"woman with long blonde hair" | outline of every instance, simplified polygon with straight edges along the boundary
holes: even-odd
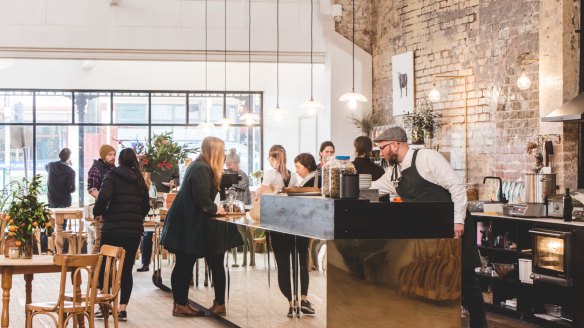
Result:
[[[196,259],[206,257],[213,277],[215,293],[215,299],[209,311],[219,315],[226,315],[225,298],[226,277],[223,263],[226,250],[244,244],[237,228],[233,225],[209,219],[210,217],[223,214],[224,210],[216,205],[214,201],[221,184],[225,156],[224,151],[224,143],[221,139],[214,137],[206,137],[202,142],[200,155],[188,168],[185,174],[181,188],[168,212],[161,240],[164,247],[176,255],[176,261],[171,277],[171,282],[174,301],[173,316],[191,317],[204,315],[204,312],[195,309],[188,305],[188,292]]]
[[[273,169],[265,171],[262,183],[256,193],[257,197],[269,190],[278,190],[286,186],[295,186],[297,182],[295,176],[290,173],[286,166],[286,152],[283,146],[279,145],[274,145],[269,149],[268,160],[270,165]]]

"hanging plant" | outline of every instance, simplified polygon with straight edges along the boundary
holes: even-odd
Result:
[[[386,120],[381,111],[375,112],[368,112],[362,115],[360,118],[353,115],[348,117],[356,127],[356,128],[360,129],[364,136],[370,136],[372,131],[373,131],[374,127],[385,124]]]

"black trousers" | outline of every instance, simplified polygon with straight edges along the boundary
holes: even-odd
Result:
[[[482,291],[475,273],[474,270],[462,270],[462,277],[461,286],[462,304],[468,309],[470,316],[470,328],[487,328],[486,314]]]
[[[122,272],[120,297],[119,304],[128,304],[131,294],[133,286],[133,281],[132,270],[135,260],[136,253],[140,243],[141,235],[131,236],[126,236],[118,235],[106,232],[102,232],[101,245],[108,245],[122,247],[126,251],[124,261]],[[103,279],[105,268],[105,261],[103,261],[100,273],[99,284],[100,290],[103,285]]]
[[[193,276],[193,271],[196,260],[197,259],[195,255],[178,251],[175,253],[176,259],[174,268],[171,275],[171,286],[173,295],[174,303],[184,306],[188,304],[188,292]],[[220,305],[225,304],[225,294],[226,282],[225,271],[223,263],[224,259],[224,254],[220,254],[206,257],[213,281],[215,296],[215,302]]]
[[[193,270],[196,260],[195,255],[185,253],[176,251],[175,256],[176,260],[175,265],[171,274],[171,286],[173,295],[174,303],[184,306],[188,304],[188,294],[189,288],[193,275]]]
[[[271,241],[278,268],[278,284],[281,292],[289,301],[293,301],[291,285],[291,261],[293,256],[294,246],[294,236],[287,234],[278,233],[274,232],[270,232]],[[308,249],[309,239],[304,237],[296,237],[296,245],[299,256],[301,295],[307,295],[309,285],[308,264]]]
[[[140,247],[141,255],[141,262],[143,266],[149,266],[151,259],[153,244],[153,232],[144,232],[142,239],[142,242]]]

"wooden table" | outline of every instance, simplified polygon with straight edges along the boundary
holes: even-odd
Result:
[[[49,255],[36,255],[31,259],[10,259],[0,256],[0,271],[2,275],[2,287],[3,291],[2,306],[1,327],[9,327],[9,313],[10,293],[12,286],[12,276],[15,274],[24,274],[24,278],[26,283],[26,304],[31,303],[32,296],[31,298],[33,274],[38,273],[49,273],[60,272],[61,266],[53,264],[53,256]]]

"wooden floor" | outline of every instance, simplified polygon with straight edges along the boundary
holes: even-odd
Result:
[[[281,294],[277,286],[277,278],[272,262],[271,278],[272,284],[268,288],[268,272],[264,263],[265,256],[258,254],[256,268],[231,268],[230,273],[231,284],[230,298],[227,304],[227,319],[243,327],[326,327],[326,278],[322,272],[310,272],[309,298],[316,308],[317,316],[303,316],[292,319],[286,317],[288,307],[287,301]],[[134,286],[128,310],[128,321],[120,323],[120,327],[128,328],[169,327],[177,328],[186,327],[224,327],[221,322],[209,317],[193,318],[177,318],[172,316],[172,294],[160,290],[151,283],[152,271],[141,273],[135,271],[138,261],[134,269]],[[11,323],[10,327],[24,327],[24,306],[25,300],[24,281],[22,276],[15,276],[11,296],[10,315]],[[53,301],[58,292],[58,274],[39,274],[34,277],[33,286],[33,302],[44,301]],[[506,316],[488,313],[489,328],[526,328],[539,327]],[[200,287],[191,289],[189,298],[205,306],[210,306],[214,297],[212,288],[202,286],[203,272],[201,267],[200,272]],[[50,320],[40,316],[35,318],[34,327],[52,327]],[[169,278],[172,264],[164,260],[163,273],[166,282],[170,285]],[[468,327],[468,318],[463,318],[461,327]],[[103,327],[103,322],[96,320],[96,327]],[[110,318],[110,328],[114,321]]]

